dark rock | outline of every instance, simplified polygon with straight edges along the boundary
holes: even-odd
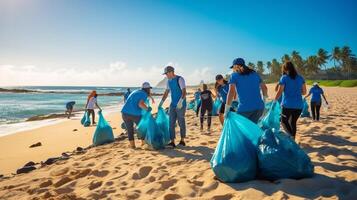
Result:
[[[78,129],[73,129],[73,133],[74,132],[78,131]]]
[[[57,157],[53,157],[55,158],[49,158],[44,162],[43,163],[43,164],[50,165],[56,162],[59,158]]]
[[[70,157],[70,155],[65,152],[63,154],[62,152],[62,157]]]
[[[29,148],[34,148],[35,147],[42,146],[42,143],[41,142],[37,142],[37,143],[31,145]]]
[[[37,164],[32,161],[29,162],[24,165],[24,167],[33,166]]]
[[[5,176],[2,174],[0,174],[0,178],[3,178]]]
[[[85,150],[81,147],[77,147],[76,150],[80,152],[84,151]]]
[[[36,167],[32,166],[28,166],[21,168],[16,171],[17,174],[27,173],[36,169]]]

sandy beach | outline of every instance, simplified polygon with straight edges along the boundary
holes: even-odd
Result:
[[[304,118],[299,119],[297,141],[310,157],[315,167],[315,177],[300,180],[286,179],[273,182],[262,180],[256,180],[243,183],[229,184],[220,182],[215,179],[209,163],[220,135],[221,127],[217,117],[213,118],[211,134],[199,129],[199,120],[192,111],[187,111],[186,115],[187,131],[187,146],[157,151],[149,150],[145,146],[136,150],[128,148],[128,140],[117,140],[113,143],[88,149],[83,152],[73,153],[68,160],[59,161],[51,165],[41,167],[27,174],[10,175],[29,161],[38,162],[44,161],[48,158],[59,156],[64,152],[70,153],[78,147],[86,147],[91,144],[95,127],[86,128],[81,125],[78,117],[53,125],[0,137],[0,174],[5,175],[0,180],[0,199],[146,199],[218,199],[322,199],[356,199],[357,195],[357,88],[323,87],[331,107],[326,111],[322,110],[321,122],[314,122],[310,119]],[[120,111],[105,116],[114,130],[115,137],[122,135]],[[274,85],[269,85],[269,96],[273,98],[273,91]],[[37,142],[41,142],[43,146],[32,148],[28,147]],[[136,140],[139,147],[140,142]]]

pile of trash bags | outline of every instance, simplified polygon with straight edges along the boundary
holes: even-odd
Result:
[[[270,129],[274,129],[274,131],[279,131],[280,129],[281,110],[281,108],[278,101],[273,101],[271,102],[266,103],[266,111],[262,118],[261,119],[258,124],[263,130]]]
[[[158,112],[156,116],[156,120],[152,115],[151,112],[145,111],[137,127],[138,137],[140,139],[144,139],[146,143],[154,149],[156,150],[165,148],[163,147],[170,142],[169,123],[169,119],[165,111],[162,107],[158,107]]]
[[[98,112],[99,118],[98,122],[93,138],[93,145],[95,146],[104,144],[109,143],[114,141],[114,137],[112,128],[109,124],[104,118],[101,111]]]
[[[218,98],[217,97],[213,104],[212,112],[212,116],[218,116],[219,114],[220,108],[222,104],[222,101]]]
[[[264,121],[265,127],[264,131],[257,125],[246,118],[234,112],[229,112],[224,122],[224,126],[218,143],[210,163],[213,171],[218,179],[224,182],[242,182],[252,180],[258,177],[270,180],[276,180],[282,178],[293,178],[298,179],[313,176],[314,167],[311,162],[307,154],[286,134],[278,131],[276,127],[277,119],[268,119],[273,117],[281,116],[276,114],[278,106],[272,104]]]
[[[307,102],[306,99],[303,99],[303,107],[301,115],[301,117],[310,117],[309,107]]]
[[[85,112],[81,120],[81,124],[85,127],[86,127],[90,126],[91,122],[89,116],[87,112]]]

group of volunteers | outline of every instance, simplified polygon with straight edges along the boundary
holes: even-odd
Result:
[[[194,94],[194,98],[197,103],[195,109],[197,117],[200,112],[200,128],[203,129],[204,117],[207,112],[207,122],[208,126],[207,130],[210,131],[211,123],[213,99],[218,98],[222,103],[218,113],[219,119],[222,125],[224,124],[224,119],[230,111],[234,111],[257,124],[264,112],[265,106],[265,102],[268,97],[268,89],[258,73],[246,65],[244,59],[240,58],[235,58],[231,67],[232,72],[228,81],[219,73],[215,78],[215,94],[211,92],[206,84]],[[281,67],[282,75],[275,89],[276,94],[272,101],[278,101],[281,106],[281,123],[286,132],[294,139],[297,131],[297,121],[302,111],[303,104],[303,100],[312,95],[311,102],[311,108],[313,120],[319,120],[320,116],[321,98],[321,94],[327,103],[323,90],[315,83],[306,96],[307,91],[304,78],[298,74],[297,70],[292,62],[285,62]],[[167,81],[166,89],[158,106],[162,107],[169,94],[171,95],[171,101],[168,109],[170,141],[167,146],[176,147],[175,139],[176,139],[175,129],[177,121],[180,133],[180,140],[178,145],[185,146],[186,128],[185,116],[186,110],[186,85],[183,77],[175,74],[175,69],[171,66],[165,67],[163,75],[166,75]],[[127,131],[130,147],[135,149],[134,134],[135,132],[134,125],[139,123],[143,114],[143,110],[148,111],[153,110],[148,100],[150,97],[154,101],[151,95],[151,84],[145,81],[139,89],[132,91],[129,89],[124,95],[124,104],[121,111],[123,120]],[[94,106],[100,108],[97,103],[97,95],[94,90],[88,97],[86,105],[86,110],[88,115],[92,115],[92,123],[95,124]],[[232,109],[234,101],[238,102],[237,108]]]

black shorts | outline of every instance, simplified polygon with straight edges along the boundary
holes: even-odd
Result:
[[[224,114],[225,110],[225,105],[226,104],[222,103],[219,111],[219,114]]]

